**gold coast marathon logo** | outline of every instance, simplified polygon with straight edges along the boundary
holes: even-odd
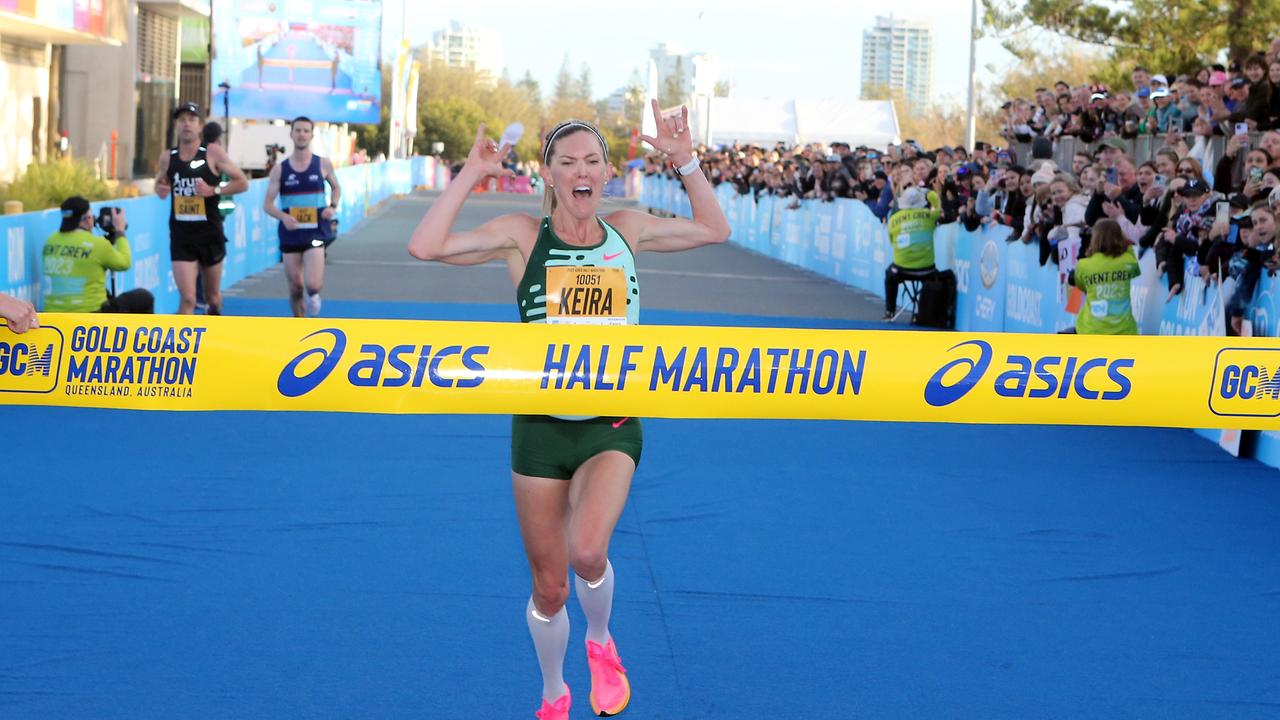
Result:
[[[29,393],[48,393],[53,391],[58,384],[63,348],[63,335],[57,328],[41,327],[18,336],[7,331],[0,333],[0,392]]]
[[[1280,348],[1223,348],[1216,357],[1215,368],[1209,395],[1209,408],[1215,415],[1233,417],[1280,417]]]

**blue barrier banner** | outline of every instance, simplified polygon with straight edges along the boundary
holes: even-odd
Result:
[[[975,332],[999,332],[1004,330],[1004,324],[1007,244],[1005,240],[1009,229],[1000,227],[982,229],[973,233],[966,232],[957,222],[938,227],[937,234],[953,234],[955,246],[955,269],[958,293],[956,329]]]
[[[826,277],[836,277],[835,267],[832,255],[832,241],[835,210],[833,202],[817,202],[811,207],[813,220],[812,227],[812,242],[808,260],[809,269]]]
[[[848,284],[883,297],[883,262],[887,260],[889,252],[887,234],[881,221],[860,201],[844,199],[844,221],[849,239],[846,243],[848,250],[846,277]],[[841,224],[838,217],[837,225]]]
[[[797,209],[784,209],[781,227],[780,255],[775,256],[784,261],[802,267],[802,263],[798,262],[801,253],[800,246],[809,244],[810,238],[803,233],[804,219],[807,209],[802,202]]]
[[[1257,336],[1273,337],[1280,336],[1280,283],[1276,277],[1264,272],[1258,283],[1253,301],[1246,315],[1252,324],[1253,334]]]
[[[55,210],[0,217],[0,230],[5,240],[5,252],[0,257],[0,291],[33,303],[39,308],[41,301],[41,252],[46,238],[60,226],[60,211]]]
[[[848,277],[852,247],[851,222],[852,206],[848,203],[857,202],[844,199],[838,199],[832,203],[831,224],[831,251],[832,271],[829,277],[843,283],[852,285]]]
[[[1182,292],[1163,307],[1159,335],[1225,335],[1225,315],[1218,285],[1214,283],[1207,283],[1200,277],[1198,264],[1192,259],[1187,259]]]
[[[732,242],[742,244],[744,237],[743,228],[740,217],[741,206],[730,194],[730,190],[726,184],[721,184],[716,190],[717,201],[723,210],[731,231],[730,238]]]
[[[765,195],[760,197],[759,202],[753,202],[750,196],[742,196],[741,202],[751,207],[749,218],[750,225],[749,236],[752,244],[750,248],[759,253],[767,253],[772,244],[771,235],[773,228],[773,217],[781,211],[781,202],[777,197]]]
[[[1006,292],[1004,328],[1005,332],[1054,333],[1074,326],[1074,314],[1067,312],[1065,290],[1059,283],[1059,275],[1052,261],[1040,266],[1038,246],[1017,242],[1007,243],[1005,259],[1005,273]]]
[[[773,211],[769,215],[769,232],[761,231],[755,241],[759,243],[759,253],[778,260],[782,260],[782,227],[786,222],[787,216],[796,212],[790,209],[791,203],[790,197],[773,197]],[[757,223],[763,218],[756,218]]]
[[[749,195],[739,195],[736,190],[732,190],[729,203],[737,212],[737,224],[732,226],[737,234],[735,242],[749,250],[759,250],[759,233],[755,226],[756,214],[762,213],[762,205],[758,205]]]

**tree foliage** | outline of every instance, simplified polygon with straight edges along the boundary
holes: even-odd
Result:
[[[1230,60],[1241,61],[1252,51],[1267,49],[1280,22],[1280,2],[1268,0],[984,0],[984,29],[1005,39],[1007,48],[1016,55],[1025,52],[1030,44],[1024,39],[1037,28],[1046,29],[1064,37],[1107,48],[1109,59],[1126,73],[1134,65],[1144,65],[1154,72],[1189,73],[1219,60],[1224,53]]]
[[[416,151],[427,154],[435,141],[445,143],[444,157],[456,161],[465,158],[473,143],[477,126],[483,121],[490,137],[497,139],[508,124],[519,121],[526,131],[515,149],[518,157],[526,161],[537,160],[541,147],[541,136],[554,124],[571,117],[597,123],[610,146],[611,159],[625,161],[630,129],[639,125],[639,115],[632,119],[626,105],[622,114],[607,112],[607,103],[591,100],[590,72],[584,65],[576,76],[570,70],[569,59],[566,55],[552,97],[544,101],[537,81],[527,72],[515,83],[504,77],[497,79],[482,76],[471,68],[452,68],[435,63],[423,69],[420,80],[419,113],[419,133],[415,141]],[[642,89],[639,102],[633,102],[637,109],[644,102]]]

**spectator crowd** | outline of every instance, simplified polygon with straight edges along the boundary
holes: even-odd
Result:
[[[728,183],[738,194],[788,199],[784,207],[797,209],[801,200],[857,199],[887,223],[896,212],[918,208],[925,197],[939,224],[960,222],[968,230],[995,225],[1008,228],[1008,241],[1038,245],[1041,264],[1056,263],[1065,278],[1093,249],[1111,256],[1117,249],[1092,247],[1099,222],[1113,220],[1135,258],[1153,251],[1171,300],[1182,291],[1186,264],[1191,261],[1208,282],[1234,281],[1226,306],[1228,333],[1238,333],[1261,274],[1278,269],[1276,212],[1280,201],[1280,38],[1267,52],[1253,55],[1237,66],[1212,65],[1186,75],[1158,74],[1144,67],[1133,67],[1128,88],[1061,82],[1038,89],[1032,98],[1011,98],[1000,110],[1002,146],[978,141],[971,154],[963,146],[927,149],[911,139],[887,148],[851,147],[846,143],[764,146],[739,143],[701,150],[702,170],[716,187]],[[677,176],[651,156],[645,160],[645,175]]]

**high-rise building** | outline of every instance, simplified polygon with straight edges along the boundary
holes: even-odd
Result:
[[[487,74],[494,79],[500,78],[503,68],[503,53],[501,35],[497,32],[465,25],[452,20],[446,29],[436,31],[425,49],[424,55],[428,64],[440,62],[450,67],[469,67],[479,72]]]
[[[881,90],[900,91],[907,102],[917,107],[930,103],[932,91],[932,40],[930,22],[878,16],[873,27],[864,31],[863,38],[861,84],[863,97],[874,91]]]
[[[664,87],[668,78],[678,74],[683,78],[681,95],[686,99],[694,95],[713,95],[716,83],[720,81],[721,68],[719,59],[715,54],[690,52],[676,44],[668,42],[654,47],[650,52],[650,57],[654,62],[658,72],[660,93]]]

